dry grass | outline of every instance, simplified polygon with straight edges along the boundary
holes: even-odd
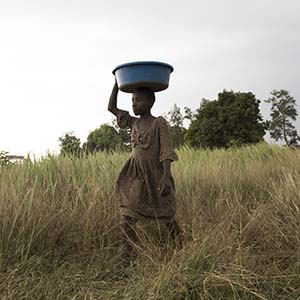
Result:
[[[124,299],[140,300],[167,299],[181,300],[186,299],[300,299],[300,152],[262,144],[258,146],[232,150],[200,151],[184,148],[179,151],[180,160],[172,165],[177,189],[178,207],[178,220],[184,230],[184,248],[177,251],[169,241],[162,242],[167,236],[165,228],[155,223],[139,224],[138,229],[140,240],[138,247],[139,257],[135,264],[127,269],[122,268],[120,257],[121,245],[120,218],[116,201],[113,193],[116,177],[128,155],[123,153],[101,154],[83,159],[56,157],[50,157],[34,162],[27,160],[21,165],[0,169],[0,299],[103,299],[107,300]]]

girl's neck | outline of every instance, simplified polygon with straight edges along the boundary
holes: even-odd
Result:
[[[152,118],[153,117],[150,111],[146,112],[145,113],[140,115],[140,119],[145,119]]]

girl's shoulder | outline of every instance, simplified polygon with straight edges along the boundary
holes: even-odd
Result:
[[[161,116],[157,116],[159,117],[154,117],[153,122],[152,124],[156,124],[155,128],[156,127],[160,128],[158,129],[162,128],[169,127],[169,124],[165,117]]]
[[[156,120],[159,126],[165,127],[165,126],[169,127],[169,124],[165,117],[161,116],[159,116],[155,119],[158,119]]]
[[[163,123],[167,123],[168,125],[168,122],[164,116],[157,116],[159,117],[155,117],[156,121],[156,122]]]

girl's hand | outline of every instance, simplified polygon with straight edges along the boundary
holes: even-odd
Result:
[[[163,175],[159,183],[158,190],[161,197],[164,197],[170,194],[171,190],[171,177]]]

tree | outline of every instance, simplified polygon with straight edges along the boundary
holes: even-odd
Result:
[[[86,145],[85,145],[87,152],[105,151],[114,150],[121,148],[122,148],[122,144],[121,139],[116,129],[111,126],[107,124],[102,124],[101,126],[93,131],[88,135]]]
[[[222,126],[218,118],[218,105],[217,101],[211,101],[204,99],[200,102],[200,106],[195,113],[195,117],[187,131],[185,137],[186,141],[193,147],[197,148],[202,147],[206,148],[223,147],[226,143],[223,133]]]
[[[190,121],[191,123],[195,118],[195,113],[191,110],[192,109],[188,107],[184,107],[184,112],[185,110],[184,117],[184,118]]]
[[[165,116],[168,121],[170,125],[170,132],[173,142],[175,148],[177,148],[184,144],[185,141],[184,138],[186,131],[186,130],[183,125],[184,118],[185,118],[182,114],[180,109],[175,103],[173,107],[169,112],[168,112],[166,116]]]
[[[73,132],[68,132],[63,136],[59,137],[60,146],[62,155],[72,155],[79,156],[82,154],[82,150],[80,146],[81,143],[79,138],[76,137]]]
[[[295,121],[298,114],[296,108],[296,100],[291,96],[290,96],[288,91],[282,89],[278,91],[274,89],[271,93],[272,97],[265,101],[271,104],[271,119],[269,122],[269,129],[270,135],[276,142],[280,140],[285,142],[286,146],[292,146],[296,145],[300,139],[296,130],[291,121]]]
[[[266,125],[262,118],[259,107],[260,102],[252,92],[245,93],[239,92],[235,93],[232,91],[224,91],[218,95],[218,101],[220,104],[220,121],[224,126],[226,134],[227,146],[253,144],[263,141],[263,136],[265,135]]]
[[[198,147],[209,147],[207,148],[238,146],[257,143],[263,141],[266,125],[263,121],[260,113],[259,106],[260,101],[250,92],[246,93],[229,91],[224,90],[224,91],[218,94],[218,99],[213,101],[203,99],[196,113],[186,134],[186,140],[191,146]]]
[[[118,127],[117,122],[118,121],[114,118],[112,121],[112,125],[113,127],[118,133],[121,140],[121,149],[124,150],[129,150],[131,147],[131,129],[128,127],[123,129]]]

